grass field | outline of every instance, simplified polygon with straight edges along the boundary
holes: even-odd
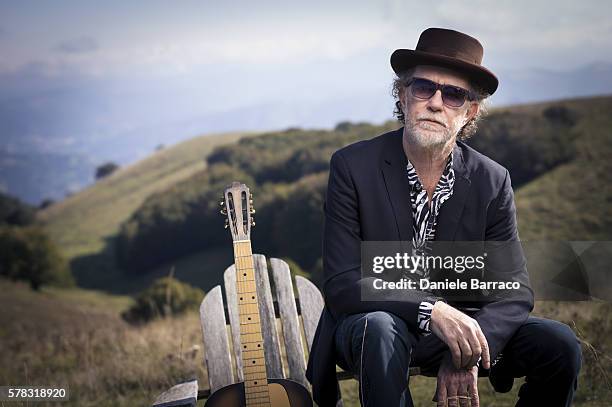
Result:
[[[158,394],[178,382],[197,377],[202,389],[208,386],[206,371],[203,361],[203,346],[198,316],[194,311],[183,316],[158,320],[140,327],[128,325],[118,315],[131,304],[132,298],[78,289],[45,289],[40,293],[33,292],[25,285],[0,280],[0,310],[0,382],[4,385],[69,385],[70,401],[61,405],[88,406],[146,406]],[[535,314],[561,320],[571,325],[584,341],[583,352],[584,361],[575,405],[583,407],[608,406],[612,396],[609,380],[612,369],[612,345],[609,333],[612,329],[612,305],[605,303],[541,303],[537,304]],[[482,406],[513,406],[521,379],[516,379],[514,389],[508,394],[494,394],[487,378],[480,378],[479,384]],[[430,400],[435,389],[435,378],[411,377],[411,390],[416,406],[433,405]],[[357,381],[350,380],[341,383],[345,407],[359,406]],[[16,407],[20,403],[4,404]]]

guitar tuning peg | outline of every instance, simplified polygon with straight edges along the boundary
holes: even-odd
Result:
[[[225,230],[226,229],[229,227],[229,223],[228,219],[225,219],[224,226]]]
[[[256,224],[254,220],[251,222],[251,226],[253,226],[253,228]]]
[[[224,206],[225,204],[224,200],[221,200],[219,204],[220,206]]]
[[[220,210],[220,213],[223,215],[227,215],[227,210],[224,208]]]
[[[255,214],[256,212],[257,211],[253,208],[251,208],[250,213],[251,214]]]

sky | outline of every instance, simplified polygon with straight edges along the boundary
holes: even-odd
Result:
[[[275,130],[289,127],[330,128],[344,120],[380,123],[392,118],[393,101],[389,93],[393,74],[388,60],[396,48],[415,48],[420,33],[428,27],[443,27],[462,31],[479,39],[485,47],[483,64],[498,75],[501,87],[491,99],[493,106],[586,95],[612,93],[612,3],[604,1],[394,1],[152,1],[0,1],[0,151],[16,152],[27,151],[85,155],[93,162],[112,160],[125,164],[148,155],[158,144],[168,145],[201,134],[237,130]]]

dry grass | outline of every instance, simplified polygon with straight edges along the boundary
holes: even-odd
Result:
[[[69,385],[71,396],[70,406],[124,406],[147,405],[159,394],[178,382],[197,377],[201,388],[207,387],[207,376],[203,361],[203,349],[198,315],[191,313],[180,317],[158,320],[140,327],[130,326],[119,318],[119,313],[131,303],[132,299],[77,289],[69,290],[50,289],[35,294],[27,286],[0,280],[0,349],[0,382],[4,385]],[[534,314],[560,320],[572,326],[583,341],[584,362],[574,406],[607,406],[612,396],[609,379],[612,367],[612,306],[607,303],[590,302],[576,303],[538,302]],[[516,401],[517,392],[524,379],[517,379],[513,390],[506,394],[495,394],[486,378],[480,378],[479,389],[483,406],[512,406]],[[432,405],[431,400],[435,390],[435,378],[411,377],[410,387],[416,406]],[[345,407],[355,407],[359,405],[356,380],[341,382]]]
[[[179,317],[162,320],[140,327],[130,326],[120,319],[116,307],[111,306],[106,309],[98,304],[79,303],[73,298],[67,300],[53,292],[33,293],[25,286],[0,281],[3,294],[0,298],[0,347],[2,351],[0,358],[0,382],[4,385],[68,385],[70,390],[70,405],[81,406],[123,406],[146,405],[158,394],[180,381],[195,377],[206,384],[206,374],[202,362],[202,343],[198,316],[194,313]],[[86,297],[96,296],[87,293]]]

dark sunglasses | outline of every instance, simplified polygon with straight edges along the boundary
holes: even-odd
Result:
[[[439,88],[441,90],[442,100],[445,105],[456,108],[463,106],[466,100],[474,100],[475,96],[473,92],[457,86],[437,83],[424,78],[414,77],[406,83],[406,87],[411,87],[411,92],[414,97],[425,100],[430,99],[436,92]]]

